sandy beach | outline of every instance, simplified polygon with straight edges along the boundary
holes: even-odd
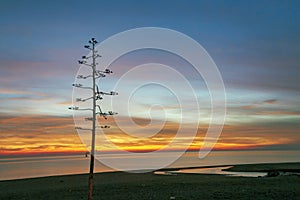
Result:
[[[253,178],[218,175],[188,174],[178,174],[170,176],[158,175],[151,173],[140,174],[119,172],[95,173],[95,182],[94,199],[190,199],[289,199],[300,199],[300,177],[296,175],[271,177],[257,177]],[[80,175],[72,175],[25,179],[20,180],[0,181],[0,189],[1,187],[0,199],[9,199],[13,200],[26,199],[30,200],[35,199],[87,199],[87,184],[88,174],[82,174]],[[266,171],[270,170],[289,171],[299,172],[300,168],[300,163],[286,163],[282,164],[267,164],[237,165],[229,170],[248,171]]]

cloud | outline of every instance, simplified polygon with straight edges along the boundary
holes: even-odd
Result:
[[[24,154],[25,153],[41,153],[70,152],[82,152],[87,151],[85,147],[81,142],[76,133],[74,129],[73,119],[70,117],[59,117],[38,115],[24,116],[14,116],[2,115],[0,118],[0,131],[1,135],[0,146],[1,147],[0,154],[4,155],[14,153]]]
[[[300,112],[298,111],[291,111],[277,110],[278,111],[274,110],[276,111],[263,111],[259,114],[266,115],[282,116],[300,116]]]
[[[246,106],[241,106],[241,108],[246,109],[250,109],[255,108],[255,105],[244,105]]]
[[[254,109],[260,107],[260,108],[265,105],[272,104],[270,105],[274,104],[277,104],[278,102],[278,100],[276,99],[269,99],[265,100],[254,102],[251,104],[250,105],[246,105],[240,106],[240,108],[245,109]]]
[[[14,89],[4,88],[0,88],[0,100],[4,101],[11,100],[31,100],[35,101],[48,100],[50,99],[49,95],[45,93],[41,92],[25,90]]]
[[[277,103],[279,101],[276,99],[268,99],[263,101],[262,102],[262,103],[273,104]]]
[[[276,145],[284,144],[288,147],[288,144],[300,143],[298,130],[297,127],[292,127],[286,124],[282,124],[276,127],[277,122],[257,124],[248,123],[244,123],[233,125],[225,125],[223,131],[219,140],[214,149],[224,150],[233,149],[253,149],[265,147],[269,147]],[[204,125],[199,128],[192,144],[185,143],[191,138],[186,138],[185,134],[181,135],[174,141],[178,128],[179,123],[173,122],[166,122],[164,127],[158,133],[153,136],[148,138],[142,137],[136,137],[130,136],[130,132],[126,133],[116,127],[113,121],[108,121],[106,122],[114,128],[105,130],[106,136],[120,149],[132,151],[144,151],[146,150],[151,151],[159,149],[170,143],[173,139],[173,149],[180,149],[190,144],[190,149],[198,150],[203,143],[203,140],[207,130],[207,125]],[[99,138],[99,148],[102,150],[111,150],[116,148],[112,146],[102,146],[100,141],[104,138]],[[140,121],[144,124],[145,119],[136,118],[135,121]],[[124,116],[123,121],[123,125],[126,126],[127,119]],[[134,133],[136,128],[132,128],[132,133]],[[143,131],[142,128],[138,128],[139,131]],[[140,125],[140,122],[136,123]]]
[[[41,115],[14,116],[1,114],[0,117],[0,154],[5,155],[12,154],[37,153],[76,152],[85,152],[87,148],[82,144],[81,139],[87,144],[90,144],[90,134],[82,134],[80,139],[74,128],[73,117],[65,117]],[[114,117],[107,120],[100,119],[101,124],[110,125],[111,129],[105,129],[105,135],[113,144],[122,149],[135,152],[138,151],[145,152],[161,149],[173,141],[173,145],[170,150],[178,150],[189,145],[190,150],[196,150],[200,148],[203,142],[207,129],[207,124],[203,124],[198,128],[197,133],[191,144],[187,142],[191,139],[186,134],[176,135],[180,123],[169,121],[162,123],[158,121],[152,124],[152,127],[145,129],[149,124],[149,119],[143,118],[134,118],[133,120],[137,125],[137,127],[132,127],[129,122],[130,118],[123,116],[116,118],[121,125],[128,128],[129,132],[124,132],[117,126]],[[300,144],[299,133],[299,126],[291,126],[283,121],[279,123],[276,121],[264,121],[260,123],[251,123],[226,124],[219,140],[215,147],[216,150],[242,149],[272,148],[272,146],[283,146],[287,148],[289,144],[293,145]],[[97,150],[106,151],[118,150],[112,145],[102,145],[103,138],[97,137]],[[275,115],[279,115],[283,114],[299,116],[298,112],[288,113],[272,113]],[[146,137],[147,133],[153,136]],[[162,128],[156,126],[163,124]],[[189,127],[185,130],[190,131]],[[153,135],[153,132],[159,130]]]
[[[0,88],[0,94],[16,94],[20,95],[21,94],[33,94],[30,92],[22,90],[12,89]]]
[[[59,105],[67,106],[71,106],[72,104],[72,102],[70,101],[63,101],[56,103]]]

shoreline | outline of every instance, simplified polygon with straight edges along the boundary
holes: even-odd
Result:
[[[218,168],[216,167],[230,167],[222,171],[239,172],[268,172],[276,170],[278,171],[287,172],[295,172],[300,173],[300,162],[277,162],[275,163],[264,163],[244,164],[222,165],[197,166],[189,167],[182,167],[166,168],[150,171],[146,169],[144,170],[140,170],[136,171],[134,170],[126,172],[118,171],[113,171],[97,172],[93,174],[99,174],[120,173],[124,173],[141,174],[159,172],[175,171],[193,169]],[[31,179],[35,179],[53,177],[75,176],[78,175],[88,175],[88,172],[86,173],[71,174],[55,175],[45,176],[33,177],[14,179],[0,180],[0,182],[9,181],[15,181]],[[205,174],[208,175],[223,175],[221,174]],[[282,167],[284,166],[285,168]],[[142,172],[145,171],[147,172]],[[193,173],[196,174],[198,173]]]
[[[300,162],[278,162],[274,163],[263,163],[243,164],[237,164],[221,165],[203,166],[187,167],[169,168],[165,168],[158,170],[154,170],[157,171],[175,171],[187,169],[197,169],[206,168],[225,167],[231,167],[223,171],[242,172],[267,172],[270,170],[290,171],[291,172],[300,172]]]
[[[94,178],[94,199],[102,198],[107,200],[124,199],[128,199],[132,200],[149,199],[159,200],[164,199],[205,199],[209,200],[216,199],[258,199],[300,199],[300,176],[283,176],[260,178],[255,178],[228,176],[213,174],[185,174],[179,173],[175,176],[167,176],[157,175],[152,172],[144,173],[107,172],[95,173]],[[0,189],[1,187],[0,199],[7,199],[16,200],[23,199],[38,200],[75,199],[87,199],[88,179],[88,174],[74,174],[72,175],[52,176],[36,178],[0,181]],[[295,168],[300,167],[300,162],[294,163],[251,164],[248,168],[266,167],[271,166],[280,168],[284,165],[289,165]]]

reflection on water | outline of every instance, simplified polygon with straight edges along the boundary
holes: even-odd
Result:
[[[58,156],[36,157],[8,158],[0,158],[0,180],[5,180],[25,178],[57,175],[89,173],[89,158],[86,158],[85,155],[73,155],[71,156]],[[216,151],[211,153],[203,159],[198,159],[198,152],[188,152],[172,164],[166,167],[170,168],[189,167],[214,166],[219,165],[249,164],[254,163],[265,163],[288,162],[300,162],[300,151]],[[104,154],[103,159],[118,159],[119,162],[125,162],[127,158],[122,156],[121,154]],[[115,171],[97,161],[95,163],[95,172],[100,172]],[[221,169],[211,168],[204,173],[221,173],[223,174],[230,173],[235,176],[236,172],[231,172],[221,171]],[[203,172],[204,169],[198,168],[199,172]],[[152,158],[148,158],[150,163]],[[248,172],[243,172],[245,176]],[[142,152],[139,156],[143,156]],[[188,173],[185,169],[184,173]],[[251,175],[255,175],[252,172]],[[196,172],[189,172],[192,173]]]
[[[48,176],[59,175],[88,173],[89,169],[89,158],[87,158],[83,155],[78,156],[57,156],[51,157],[53,156],[43,157],[28,157],[20,158],[12,159],[14,158],[6,159],[0,159],[0,180],[7,180],[25,178],[39,177]],[[107,167],[102,165],[98,162],[95,162],[95,172],[101,172],[114,171]]]
[[[221,167],[203,168],[186,169],[182,169],[177,171],[171,171],[171,174],[176,173],[189,173],[206,174],[219,174],[231,176],[251,177],[260,177],[265,176],[268,174],[264,172],[240,172],[222,171],[229,168],[233,166],[227,166],[225,167]]]

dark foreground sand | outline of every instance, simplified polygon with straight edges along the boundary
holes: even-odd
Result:
[[[152,173],[141,174],[137,174],[117,172],[101,173],[95,175],[95,184],[94,199],[103,199],[107,200],[112,199],[128,199],[132,200],[153,199],[161,200],[174,199],[202,199],[206,200],[213,199],[253,199],[257,200],[262,199],[285,199],[289,200],[300,199],[300,176],[294,176],[263,177],[257,178],[231,177],[220,175],[181,174],[169,176],[161,175],[156,175]],[[3,200],[15,199],[17,200],[34,199],[42,200],[87,199],[87,184],[88,174],[76,175],[60,176],[8,181],[0,181],[0,199]],[[253,165],[241,165],[237,166],[240,170],[247,169],[256,171],[259,167],[259,170],[273,169],[287,169],[291,168],[297,171],[300,169],[300,163],[294,164],[283,164]]]

